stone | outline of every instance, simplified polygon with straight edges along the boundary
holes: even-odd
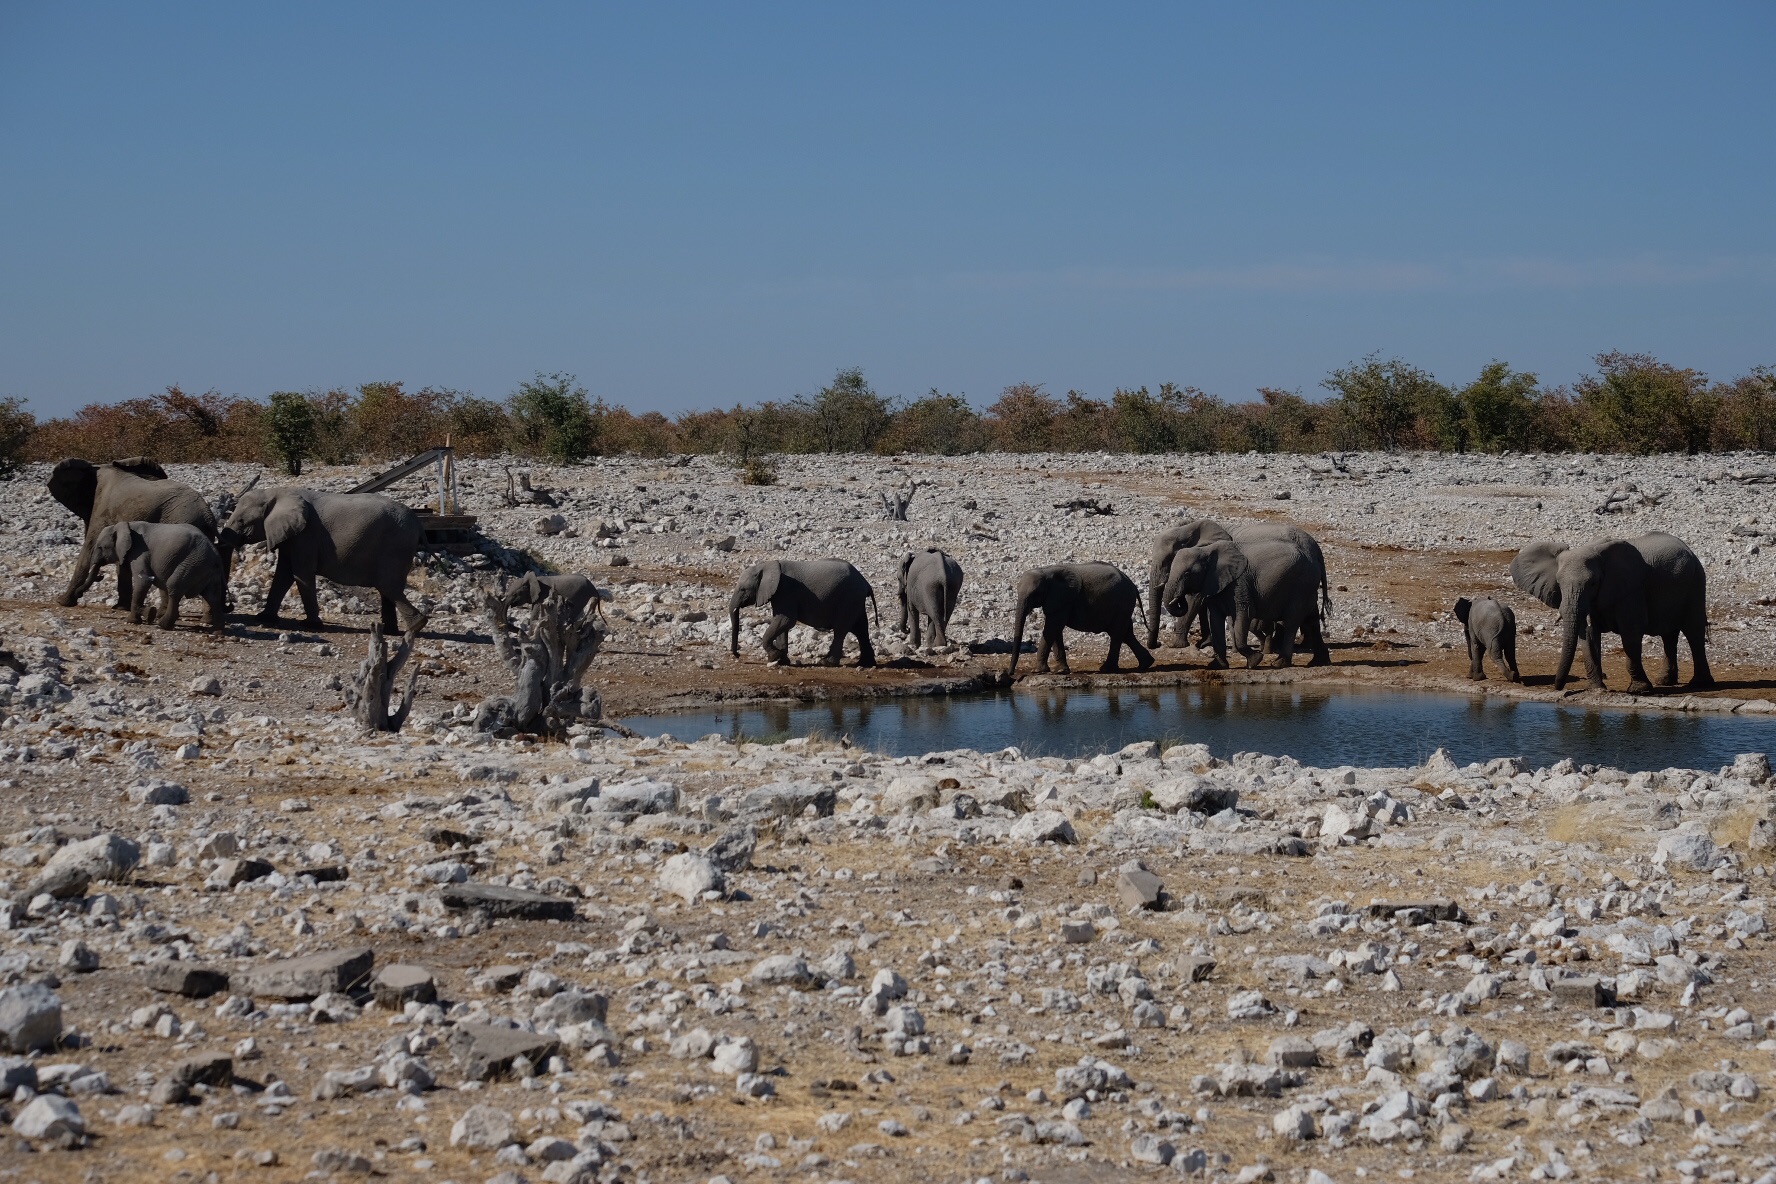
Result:
[[[46,893],[59,899],[82,896],[90,883],[123,881],[142,859],[139,845],[119,835],[107,833],[63,846],[50,857],[29,896]]]
[[[204,998],[227,991],[231,982],[227,973],[205,964],[171,960],[150,962],[142,971],[142,982],[152,990],[194,998]]]
[[[1188,774],[1153,786],[1147,791],[1155,805],[1166,813],[1188,812],[1206,815],[1212,815],[1236,808],[1240,795],[1236,787],[1219,785],[1197,774]]]
[[[1156,875],[1142,868],[1126,868],[1119,873],[1116,886],[1119,900],[1125,909],[1131,911],[1161,909],[1164,890],[1163,881]]]
[[[487,1104],[476,1104],[465,1111],[452,1126],[450,1134],[450,1146],[472,1150],[496,1150],[516,1141],[514,1119],[510,1113]]]
[[[70,939],[62,944],[58,957],[58,967],[79,974],[89,973],[100,969],[100,956],[80,939]]]
[[[511,1070],[516,1059],[522,1058],[534,1066],[541,1065],[560,1051],[560,1043],[554,1036],[487,1024],[464,1022],[451,1029],[446,1041],[450,1054],[468,1079],[480,1081],[503,1075]]]
[[[253,996],[286,999],[309,999],[330,993],[347,993],[369,980],[374,964],[374,952],[367,948],[326,951],[306,956],[253,966],[232,977],[235,990]]]
[[[1194,983],[1207,981],[1214,973],[1217,967],[1216,959],[1205,955],[1193,954],[1180,957],[1176,963],[1177,974],[1185,981]]]
[[[222,689],[221,683],[216,677],[209,675],[199,675],[190,680],[188,687],[189,692],[195,695],[208,696],[220,696]]]
[[[821,985],[821,981],[804,960],[793,955],[774,955],[758,962],[747,975],[753,984],[763,986],[788,985],[802,989],[809,989]]]
[[[165,1078],[187,1088],[200,1084],[217,1088],[228,1088],[234,1081],[232,1056],[213,1054],[186,1059],[178,1063],[171,1069]]]
[[[1053,810],[1042,810],[1025,814],[1014,823],[1009,832],[1011,838],[1028,842],[1051,842],[1065,844],[1077,844],[1077,835],[1071,823],[1063,813]]]
[[[1271,1064],[1283,1069],[1303,1069],[1315,1067],[1319,1062],[1318,1050],[1311,1040],[1301,1036],[1285,1035],[1272,1040],[1268,1050],[1268,1058]]]
[[[1445,898],[1426,898],[1372,902],[1367,908],[1372,917],[1383,918],[1391,917],[1412,923],[1425,923],[1431,921],[1466,922],[1466,915],[1455,901]]]
[[[1314,1116],[1311,1110],[1304,1106],[1297,1105],[1288,1107],[1275,1115],[1272,1120],[1272,1130],[1283,1139],[1294,1142],[1303,1142],[1313,1139],[1317,1132]]]
[[[54,1048],[62,1033],[62,1004],[58,996],[47,986],[33,982],[10,987],[0,992],[0,1051],[22,1054]]]
[[[1615,992],[1597,975],[1562,975],[1549,979],[1549,990],[1557,1001],[1581,1007],[1614,1007],[1616,1003]]]
[[[724,875],[733,875],[745,870],[750,866],[758,841],[758,831],[752,824],[743,824],[724,831],[714,842],[704,849],[703,855]]]
[[[903,777],[892,780],[881,798],[880,813],[887,815],[903,815],[920,814],[938,806],[941,796],[937,785],[930,778],[909,778]]]
[[[238,855],[242,849],[237,835],[233,832],[225,831],[211,836],[199,849],[198,855],[200,859],[220,859]]]
[[[86,1134],[85,1122],[74,1102],[55,1094],[40,1094],[22,1109],[12,1123],[12,1131],[24,1138],[37,1141],[62,1142],[78,1141]]]
[[[536,1024],[558,1028],[595,1021],[602,1024],[608,1015],[608,998],[604,995],[569,988],[556,993],[535,1008],[532,1017]]]
[[[1229,1020],[1242,1020],[1263,1018],[1275,1013],[1275,1007],[1258,991],[1237,992],[1228,999],[1226,1007]]]
[[[557,921],[572,921],[576,913],[573,900],[526,889],[492,885],[468,884],[453,884],[441,889],[440,898],[445,907],[453,911],[483,910],[490,918],[505,919]]]
[[[834,789],[805,782],[784,782],[765,785],[746,794],[736,807],[736,818],[741,821],[764,822],[779,818],[799,818],[811,807],[819,817],[831,817],[836,807],[837,795]]]
[[[1171,1143],[1155,1135],[1143,1133],[1132,1137],[1129,1146],[1129,1156],[1134,1162],[1164,1167],[1170,1164],[1175,1154],[1175,1148]]]
[[[1699,873],[1711,872],[1719,857],[1719,851],[1712,839],[1705,833],[1674,831],[1661,836],[1655,848],[1653,859],[1655,864],[1669,870],[1682,870]]]
[[[675,785],[644,779],[607,786],[598,797],[586,799],[585,813],[603,816],[612,816],[628,820],[645,815],[670,813],[678,809],[681,794]]]
[[[682,851],[666,860],[657,876],[657,884],[662,891],[678,896],[688,903],[694,903],[707,892],[720,892],[724,884],[722,873],[713,861],[703,854]]]
[[[156,779],[130,787],[126,794],[132,803],[151,806],[179,806],[189,803],[189,792],[185,787],[172,782]]]
[[[240,884],[264,878],[271,875],[275,870],[271,864],[257,859],[230,858],[222,860],[206,879],[205,884],[206,888],[226,890]]]
[[[723,1075],[756,1072],[759,1064],[759,1055],[754,1041],[749,1037],[730,1038],[724,1037],[713,1044],[711,1052],[713,1070]]]
[[[408,1002],[427,1004],[437,1000],[436,982],[432,973],[420,966],[402,963],[395,963],[383,967],[374,976],[371,986],[374,999],[381,1006],[398,1011]]]
[[[1096,938],[1097,930],[1091,921],[1082,919],[1063,921],[1059,928],[1061,939],[1068,944],[1088,944]]]

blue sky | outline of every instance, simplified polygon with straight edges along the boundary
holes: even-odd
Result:
[[[180,385],[248,395],[391,378],[502,396],[534,370],[570,370],[608,400],[665,411],[790,396],[857,364],[885,394],[957,391],[983,403],[1017,380],[1092,392],[1171,380],[1242,400],[1263,384],[1315,392],[1326,370],[1378,349],[1463,381],[1494,356],[1567,382],[1601,349],[1642,350],[1725,378],[1776,358],[1776,90],[1768,84],[1776,7],[1766,3],[1441,5],[861,5],[37,4],[0,0],[0,394],[25,396],[41,415]]]

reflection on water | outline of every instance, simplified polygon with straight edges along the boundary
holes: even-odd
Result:
[[[1565,758],[1633,771],[1674,766],[1707,769],[1730,763],[1739,752],[1767,750],[1776,723],[1746,717],[1627,712],[1462,695],[1252,686],[1188,686],[1085,691],[1054,688],[973,696],[842,700],[803,705],[778,703],[656,716],[625,721],[643,734],[693,738],[710,734],[772,741],[804,735],[849,736],[860,746],[898,756],[966,747],[986,752],[1014,745],[1033,755],[1083,756],[1114,750],[1134,741],[1167,739],[1206,743],[1219,757],[1245,750],[1292,756],[1319,768],[1352,765],[1410,766],[1442,746],[1460,763],[1516,754],[1539,766]]]

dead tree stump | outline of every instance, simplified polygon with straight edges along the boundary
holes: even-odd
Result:
[[[575,722],[597,723],[602,718],[602,706],[596,689],[581,687],[581,680],[603,639],[602,619],[597,611],[567,615],[560,599],[551,596],[533,607],[528,622],[521,627],[510,621],[509,607],[496,591],[484,592],[484,603],[490,617],[495,653],[515,677],[513,694],[489,697],[478,706],[475,719],[477,731],[515,731],[560,737]]]
[[[391,653],[384,637],[380,620],[372,626],[367,658],[359,664],[355,681],[346,691],[346,698],[354,717],[368,730],[393,733],[399,731],[410,714],[416,690],[418,671],[416,666],[408,670],[406,684],[396,699],[402,671],[412,657],[415,640],[426,623],[426,613],[412,620]]]

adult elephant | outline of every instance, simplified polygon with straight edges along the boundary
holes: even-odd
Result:
[[[761,640],[770,664],[789,665],[788,634],[798,624],[833,633],[832,644],[821,664],[835,667],[841,662],[846,635],[856,636],[860,653],[859,667],[874,667],[875,659],[864,602],[875,603],[875,592],[865,577],[851,563],[836,559],[804,561],[773,561],[752,565],[741,576],[730,598],[731,652],[737,658],[741,609],[768,603],[773,614]]]
[[[1316,663],[1325,648],[1319,629],[1316,597],[1319,573],[1302,548],[1285,538],[1240,541],[1226,540],[1181,550],[1174,555],[1164,592],[1167,608],[1182,616],[1199,603],[1209,611],[1209,633],[1216,653],[1212,668],[1227,668],[1225,625],[1231,618],[1234,645],[1253,668],[1274,648],[1281,666],[1291,665],[1296,634],[1299,629],[1316,652]],[[1247,638],[1255,629],[1263,643],[1256,652],[1247,646]]]
[[[1015,584],[1016,616],[1009,676],[1015,677],[1027,616],[1038,607],[1044,612],[1043,632],[1037,655],[1037,672],[1047,672],[1050,649],[1056,652],[1061,674],[1070,673],[1064,640],[1064,629],[1107,635],[1111,646],[1101,670],[1109,673],[1118,670],[1122,646],[1128,645],[1141,671],[1151,666],[1154,658],[1136,637],[1132,619],[1141,602],[1140,591],[1131,579],[1114,565],[1098,562],[1061,564],[1028,570],[1021,574]]]
[[[901,611],[899,630],[908,635],[914,648],[921,647],[921,617],[929,624],[932,644],[940,648],[948,645],[947,628],[963,583],[963,572],[959,564],[945,552],[935,547],[919,552],[908,552],[900,559],[897,596]]]
[[[1319,601],[1311,616],[1318,640],[1314,645],[1313,665],[1329,664],[1330,658],[1319,630],[1331,608],[1327,567],[1320,544],[1310,533],[1292,523],[1260,522],[1236,525],[1230,529],[1211,519],[1190,520],[1160,533],[1152,544],[1147,578],[1148,646],[1157,646],[1161,622],[1161,598],[1170,573],[1172,558],[1179,550],[1224,541],[1247,543],[1283,541],[1297,548],[1316,569]],[[1205,637],[1209,633],[1207,606],[1193,601],[1179,626],[1186,639],[1192,622],[1198,622]],[[1303,642],[1313,642],[1304,630]]]
[[[234,551],[246,544],[263,542],[276,553],[276,565],[259,622],[275,623],[292,581],[298,586],[308,629],[322,626],[314,582],[319,575],[344,586],[375,589],[381,597],[381,619],[385,633],[399,632],[397,606],[405,609],[410,619],[418,613],[405,594],[407,576],[422,539],[422,528],[413,510],[378,494],[335,494],[290,486],[247,490],[218,534],[218,543],[225,565],[231,565]]]
[[[67,588],[56,600],[62,607],[72,607],[99,577],[101,565],[95,562],[94,550],[100,536],[114,525],[133,521],[194,526],[213,542],[217,536],[216,522],[207,502],[189,486],[169,480],[162,466],[141,456],[97,465],[79,458],[64,459],[55,466],[46,484],[52,496],[86,523],[85,537]],[[128,608],[132,602],[132,577],[129,564],[118,564],[117,608]]]
[[[1600,639],[1604,632],[1618,633],[1627,660],[1632,694],[1651,689],[1642,660],[1642,636],[1649,634],[1662,638],[1667,665],[1659,685],[1675,686],[1678,674],[1677,641],[1680,633],[1688,641],[1693,667],[1690,689],[1705,689],[1715,685],[1706,657],[1706,576],[1702,563],[1684,542],[1667,533],[1653,532],[1626,540],[1603,540],[1572,547],[1560,543],[1537,542],[1521,550],[1510,565],[1514,584],[1561,613],[1562,647],[1554,688],[1563,689],[1569,677],[1578,641],[1583,634],[1587,677],[1591,689],[1604,689]]]

